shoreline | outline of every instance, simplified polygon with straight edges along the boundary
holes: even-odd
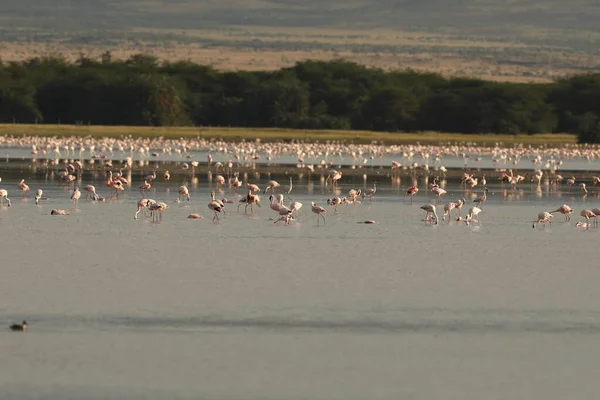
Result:
[[[547,147],[569,145],[577,145],[577,136],[572,134],[556,134],[514,135],[442,133],[436,132],[401,133],[343,130],[313,130],[270,128],[189,127],[106,126],[94,125],[50,124],[0,124],[0,136],[25,137],[73,137],[114,138],[127,137],[175,139],[184,138],[196,138],[221,140],[229,142],[255,141],[270,142],[289,140],[308,142],[323,142],[332,141],[359,144],[370,144],[374,142],[382,142],[386,145],[411,144],[434,144],[439,145],[468,144],[474,146],[488,146],[511,147],[519,145]]]

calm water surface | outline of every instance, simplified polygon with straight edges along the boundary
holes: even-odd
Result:
[[[134,172],[131,186],[119,200],[95,203],[82,201],[75,210],[69,202],[70,188],[57,183],[50,171],[2,163],[0,188],[8,189],[14,205],[0,208],[1,241],[0,320],[5,326],[26,319],[31,327],[26,335],[0,329],[0,398],[43,399],[115,398],[300,399],[525,399],[595,398],[600,389],[600,303],[598,253],[599,230],[575,228],[580,209],[600,207],[595,188],[585,197],[563,185],[562,193],[524,184],[514,191],[500,185],[496,175],[488,174],[489,200],[482,206],[481,223],[468,226],[455,222],[426,227],[420,206],[434,200],[426,194],[423,176],[416,177],[421,190],[411,205],[402,198],[413,178],[344,176],[340,185],[343,196],[351,188],[369,188],[376,178],[380,184],[373,202],[339,207],[337,216],[325,202],[333,193],[321,183],[318,174],[295,181],[291,196],[304,204],[303,213],[290,226],[274,225],[266,194],[252,217],[236,213],[236,204],[227,205],[228,215],[215,225],[207,206],[213,184],[204,173],[175,175],[169,185],[157,179],[149,196],[170,205],[161,224],[133,219],[142,176],[150,170]],[[540,211],[553,210],[565,202],[576,210],[570,224],[559,213],[551,227],[531,229],[531,223]],[[48,198],[37,207],[32,197],[21,198],[15,184],[23,177],[32,189],[43,188]],[[100,172],[86,174],[78,185],[95,184],[100,195],[108,195]],[[326,225],[317,227],[310,200],[327,208]],[[186,181],[192,196],[191,202],[174,203],[178,186]],[[447,181],[447,201],[464,196],[457,181]],[[70,209],[72,216],[49,216],[52,208]],[[264,184],[270,177],[249,175],[250,181]],[[193,211],[204,215],[204,220],[185,219]],[[377,225],[358,224],[365,220],[377,220]],[[287,176],[271,176],[284,184]]]

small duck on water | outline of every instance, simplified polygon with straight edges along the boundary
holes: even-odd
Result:
[[[13,331],[27,332],[27,323],[24,319],[21,324],[14,324],[10,326],[10,329]]]

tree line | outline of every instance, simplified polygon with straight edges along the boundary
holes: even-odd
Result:
[[[600,74],[590,73],[566,77],[550,83],[507,83],[460,77],[447,78],[437,74],[402,70],[389,72],[341,60],[327,61],[306,61],[275,71],[247,71],[225,72],[188,61],[162,62],[150,55],[136,54],[125,60],[115,60],[107,52],[98,60],[82,57],[71,63],[60,57],[38,57],[19,62],[0,62],[0,122],[49,123],[82,121],[98,125],[114,125],[276,127],[311,129],[348,129],[398,132],[431,131],[465,133],[531,134],[557,132],[576,133],[582,143],[600,143]]]

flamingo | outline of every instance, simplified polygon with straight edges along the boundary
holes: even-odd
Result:
[[[409,188],[408,188],[405,194],[404,200],[406,201],[406,196],[410,196],[411,202],[412,205],[413,201],[413,196],[418,193],[419,190],[417,186],[413,186]]]
[[[465,220],[466,224],[469,225],[470,221],[475,219],[476,217],[477,222],[481,223],[479,215],[482,211],[481,208],[475,206],[470,208]]]
[[[590,218],[594,218],[594,224],[598,223],[597,222],[597,216],[593,211],[588,209],[585,209],[580,212],[580,216],[584,217],[586,220],[586,222],[589,222]]]
[[[421,209],[426,211],[426,215],[424,219],[425,222],[433,222],[435,219],[435,223],[437,226],[438,222],[438,216],[436,210],[436,206],[432,204],[427,204],[420,207]]]
[[[0,189],[0,201],[1,203],[3,199],[6,200],[8,208],[9,207],[11,206],[11,201],[7,196],[7,190],[3,189]]]
[[[437,194],[437,198],[436,201],[441,201],[441,196],[446,193],[447,193],[447,191],[439,187],[435,187],[430,191],[433,193]]]
[[[81,197],[81,193],[78,187],[75,187],[71,196],[73,207],[76,207],[77,204],[80,197]]]
[[[147,175],[144,179],[144,181],[150,182],[157,178],[156,171],[155,172],[154,170],[152,175]]]
[[[280,204],[279,202],[274,195],[270,195],[269,198],[270,203],[270,207],[273,211],[278,212],[279,212]]]
[[[144,199],[140,199],[137,203],[137,210],[135,214],[134,219],[137,219],[140,211],[144,211],[143,212],[144,217],[146,217],[146,208],[150,208],[148,207],[155,202],[153,199],[143,198]]]
[[[284,221],[284,225],[289,225],[290,221],[296,220],[295,219],[294,215],[293,217],[291,210],[290,212],[283,215],[278,219],[275,221],[273,222],[276,223],[282,221]]]
[[[319,226],[320,217],[322,217],[324,224],[326,223],[325,220],[325,218],[323,214],[327,212],[326,211],[323,207],[319,206],[314,202],[311,202],[311,209],[313,213],[317,214],[317,226]]]
[[[219,213],[222,211],[223,207],[216,201],[212,201],[208,204],[208,208],[212,210],[214,213],[213,219],[213,223],[214,223],[219,220],[219,217],[217,213]]]
[[[50,214],[53,215],[70,215],[70,212],[66,211],[67,210],[57,209],[53,209]]]
[[[179,196],[178,199],[180,200],[183,196],[183,198],[187,198],[188,201],[190,201],[190,195],[187,186],[183,185],[179,188],[178,192]]]
[[[246,197],[242,198],[239,203],[238,208],[238,212],[240,206],[245,203],[245,214],[247,214],[247,209],[249,205],[252,213],[253,213],[252,205],[255,204],[261,207],[260,204],[260,198],[259,196],[252,193],[252,190],[249,189]]]
[[[333,186],[337,186],[337,182],[342,176],[342,172],[340,171],[335,170],[331,170],[329,173],[328,177],[325,182],[326,186],[327,186],[328,183],[330,179],[331,181]]]
[[[115,193],[118,200],[119,192],[124,190],[123,184],[120,180],[116,179],[113,179],[112,172],[108,170],[107,175],[107,181],[106,186],[114,191],[114,195]]]
[[[287,207],[283,205],[281,205],[279,211],[280,218],[275,221],[274,223],[276,223],[283,220],[285,225],[288,225],[291,220],[294,219],[292,215],[293,211]]]
[[[41,199],[43,192],[43,190],[41,189],[37,189],[35,193],[35,204],[38,205],[39,205],[39,200]]]
[[[472,201],[475,203],[477,203],[478,207],[481,208],[481,205],[487,200],[487,196],[488,190],[485,186],[483,195],[479,196],[478,196]]]
[[[292,211],[292,214],[294,211],[299,212],[303,205],[302,203],[296,201],[292,201],[292,202],[288,208]]]
[[[553,216],[554,215],[550,212],[541,212],[538,214],[538,218],[537,220],[533,222],[532,227],[535,228],[535,224],[541,224],[539,223],[545,224],[547,223],[551,225],[551,219]]]
[[[170,174],[168,170],[166,170],[163,175],[165,181],[168,182],[170,181]]]
[[[98,195],[97,195],[95,187],[92,185],[87,185],[83,187],[84,191],[86,191],[87,192],[86,199],[90,198],[95,201],[98,200]]]
[[[277,188],[281,186],[280,185],[277,181],[271,180],[267,182],[267,187],[265,188],[263,193],[265,193],[269,190],[271,190],[273,194],[274,194]]]
[[[359,203],[361,203],[357,201],[356,198],[361,195],[361,190],[351,189],[348,194],[347,198],[349,203],[355,204]]]
[[[370,201],[372,201],[373,195],[376,193],[377,189],[377,182],[375,181],[373,185],[373,188],[369,189],[366,191],[362,193],[362,197],[368,197]]]
[[[261,191],[259,187],[255,184],[251,184],[247,182],[246,185],[247,189],[253,192],[259,192]]]
[[[444,205],[444,212],[442,218],[442,219],[444,222],[447,215],[448,217],[448,222],[450,222],[450,214],[451,210],[455,209],[457,204],[455,203],[457,202],[449,202]]]
[[[225,182],[225,178],[221,175],[217,175],[215,178],[215,180],[217,184],[217,189],[220,193],[222,190],[222,186],[223,186]]]
[[[571,187],[575,184],[576,180],[576,179],[573,175],[571,178],[567,179],[566,184],[568,185],[569,189],[569,194],[571,190]]]
[[[146,192],[153,186],[146,180],[145,179],[143,184],[139,186],[139,188],[144,198],[145,196],[146,198]]]
[[[292,177],[290,177],[289,180],[290,182],[288,186],[284,187],[284,192],[285,194],[289,194],[292,190],[293,187],[292,182]]]
[[[153,214],[153,221],[156,222],[161,222],[162,220],[162,215],[164,210],[168,209],[168,205],[166,203],[162,202],[154,202],[148,205],[150,210]],[[158,217],[156,217],[156,212],[158,212]]]
[[[569,206],[566,204],[564,204],[555,210],[550,212],[552,214],[559,212],[560,213],[564,215],[565,215],[565,221],[570,221],[570,214],[574,213],[573,212],[573,209]]]
[[[341,198],[337,197],[333,197],[335,198],[328,199],[327,202],[328,205],[334,206],[334,214],[337,214],[337,207],[343,202]]]
[[[18,185],[17,183],[17,186],[22,193],[23,198],[24,197],[26,196],[26,192],[30,190],[29,186],[26,184],[25,183],[25,179],[22,179]]]
[[[237,193],[237,188],[241,187],[242,186],[242,182],[238,179],[239,174],[240,173],[236,172],[233,177],[229,179],[229,185],[232,189],[233,193]]]

